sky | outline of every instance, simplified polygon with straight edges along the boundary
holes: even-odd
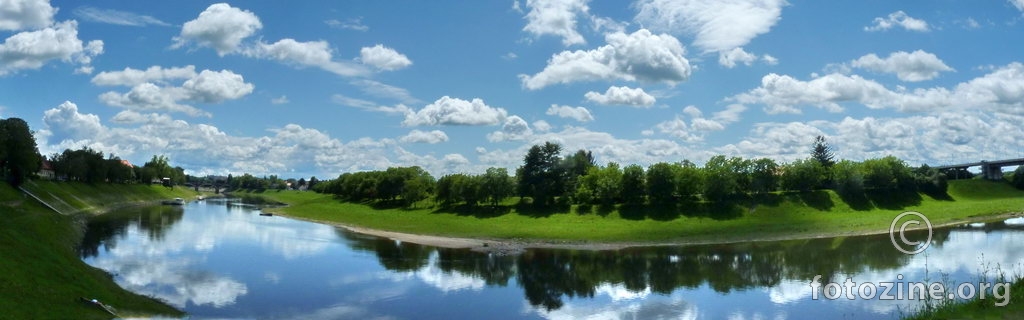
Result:
[[[598,163],[642,164],[688,160],[701,164],[716,154],[787,162],[808,157],[814,136],[824,135],[840,159],[859,160],[894,155],[913,165],[936,165],[1024,157],[1024,0],[950,1],[653,0],[399,1],[252,1],[229,3],[190,1],[88,1],[0,0],[0,118],[17,117],[28,121],[43,155],[87,147],[140,164],[159,154],[192,175],[242,174],[329,178],[347,172],[419,165],[437,176],[456,172],[479,173],[490,167],[518,168],[528,147],[548,141],[561,143],[566,153],[581,149],[592,151]]]

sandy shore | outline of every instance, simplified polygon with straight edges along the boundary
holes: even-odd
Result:
[[[886,234],[888,230],[876,231],[788,235],[770,236],[746,239],[698,239],[690,240],[686,239],[664,242],[600,242],[580,240],[576,241],[547,240],[535,239],[489,239],[467,238],[413,234],[352,226],[336,222],[302,218],[289,215],[274,211],[274,215],[329,225],[342,228],[352,232],[419,244],[445,248],[468,249],[479,252],[499,254],[517,254],[531,248],[585,250],[617,250],[634,247],[676,246],[720,244],[747,242],[791,240],[825,238],[843,236],[852,236]],[[933,228],[949,227],[968,223],[1001,221],[1006,219],[1024,216],[1021,212],[986,216],[973,216],[965,219],[933,225]]]

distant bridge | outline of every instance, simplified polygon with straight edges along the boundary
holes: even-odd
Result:
[[[1024,158],[1019,158],[1015,159],[1011,159],[991,161],[987,161],[983,160],[978,162],[960,164],[937,166],[932,168],[943,170],[941,169],[966,169],[970,167],[981,167],[982,174],[986,179],[993,180],[1000,180],[1003,178],[1002,167],[1011,166],[1017,166],[1024,165]]]

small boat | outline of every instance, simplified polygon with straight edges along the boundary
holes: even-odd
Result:
[[[185,201],[181,198],[174,198],[176,199],[162,201],[162,204],[167,205],[184,205]]]
[[[273,214],[272,213],[262,212],[258,214],[261,216],[273,216]]]

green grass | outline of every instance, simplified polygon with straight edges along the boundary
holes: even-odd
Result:
[[[756,199],[741,199],[727,205],[692,203],[663,207],[646,206],[638,207],[619,206],[608,208],[575,206],[552,211],[537,210],[517,205],[512,198],[498,208],[460,208],[440,209],[425,201],[410,209],[342,202],[329,195],[295,191],[266,191],[258,194],[291,206],[271,210],[278,213],[308,219],[385,230],[421,234],[492,239],[519,239],[567,241],[626,242],[718,242],[811,237],[887,232],[893,218],[903,211],[917,211],[923,213],[936,225],[964,221],[968,219],[1024,211],[1024,192],[1014,189],[1005,183],[980,180],[951,181],[948,194],[936,197],[920,194],[899,197],[884,193],[873,194],[857,199],[844,199],[832,191],[819,191],[801,194],[782,193],[760,196]]]
[[[6,184],[0,182],[0,298],[0,317],[16,319],[57,319],[112,318],[98,307],[78,301],[82,297],[97,299],[116,308],[121,316],[144,315],[160,315],[183,316],[181,312],[159,301],[132,293],[118,286],[107,273],[86,264],[78,257],[74,249],[81,237],[83,224],[79,217],[59,215],[28,198]],[[141,201],[151,201],[169,198],[195,196],[193,192],[180,188],[172,190],[157,186],[125,185],[91,185],[75,183],[36,182],[26,187],[37,193],[45,192],[51,200],[59,199],[66,203],[68,211],[99,211],[108,206]]]

